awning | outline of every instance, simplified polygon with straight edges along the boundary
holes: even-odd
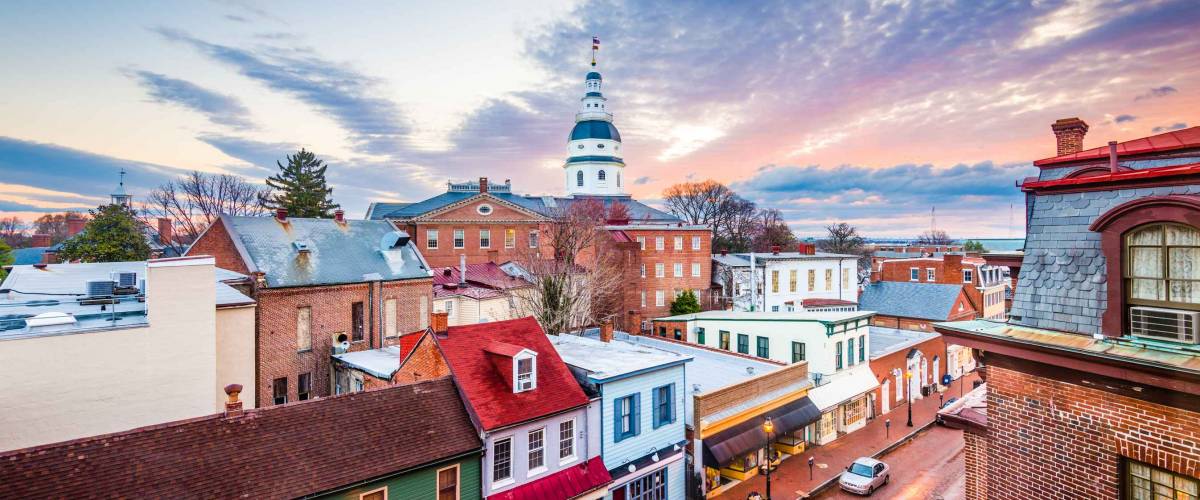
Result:
[[[827,382],[809,391],[809,396],[817,407],[823,412],[846,401],[876,388],[879,384],[869,366],[864,363],[844,372],[825,376]]]
[[[595,490],[612,482],[611,477],[600,457],[596,457],[577,465],[570,466],[551,475],[488,497],[489,500],[495,499],[506,500],[557,500],[570,499]]]
[[[766,417],[771,417],[777,435],[788,433],[817,421],[821,417],[821,412],[809,397],[804,397],[764,413],[758,417],[749,419],[702,440],[704,463],[713,466],[726,463],[733,458],[754,449],[765,446],[766,440],[762,428],[762,423]]]

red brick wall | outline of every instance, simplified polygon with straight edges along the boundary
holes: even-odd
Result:
[[[493,200],[479,200],[439,215],[433,220],[415,222],[402,224],[402,228],[409,232],[418,245],[417,247],[433,268],[459,265],[459,256],[465,254],[469,263],[480,263],[490,261],[502,263],[528,253],[529,234],[531,230],[542,230],[538,241],[543,244],[547,241],[540,220],[527,214],[507,207]],[[464,248],[455,249],[453,245],[453,234],[456,229],[464,230]],[[438,230],[438,249],[428,249],[427,230]],[[514,229],[516,233],[515,247],[505,248],[504,235],[506,229]],[[492,231],[489,248],[480,248],[480,232],[483,228]],[[489,216],[480,215],[477,210],[480,204],[489,204],[493,211]]]
[[[991,365],[987,369],[988,427],[987,466],[987,499],[1068,498],[1119,498],[1120,457],[1127,457],[1182,474],[1200,478],[1200,414]]]
[[[208,255],[213,256],[217,267],[245,274],[249,274],[248,268],[237,251],[231,238],[226,230],[222,221],[218,219],[213,224],[187,251],[187,255]]]
[[[680,331],[680,337],[678,340],[685,342],[694,342],[695,340],[689,338],[687,326],[687,322],[681,321],[654,321],[652,324],[652,330],[650,334],[655,337],[659,337],[676,340],[674,334],[675,330]],[[705,341],[710,341],[706,337]]]
[[[630,275],[636,279],[629,288],[630,303],[640,306],[640,292],[646,291],[646,305],[640,312],[643,319],[651,319],[670,315],[670,304],[674,299],[674,290],[694,290],[702,306],[708,301],[711,282],[711,230],[680,230],[656,229],[650,227],[646,229],[627,229],[623,231],[636,241],[637,237],[645,237],[646,249],[637,251],[638,260],[634,261]],[[664,306],[655,306],[655,290],[664,290]],[[683,263],[683,277],[673,277],[673,263]],[[691,277],[691,266],[692,262],[699,262],[701,266],[700,277]],[[664,263],[664,278],[655,278],[655,263]],[[658,235],[664,237],[664,251],[655,250],[655,239]],[[674,250],[674,236],[682,236],[684,240],[682,250]],[[692,250],[691,241],[693,236],[701,237],[699,250]],[[640,264],[646,265],[646,278],[640,278]]]
[[[898,403],[895,399],[897,389],[892,370],[897,368],[902,372],[907,369],[907,356],[911,348],[906,348],[875,359],[871,359],[869,363],[872,372],[880,383],[884,381],[890,381],[888,394],[890,411],[895,411],[898,407],[902,409],[905,402],[902,392],[902,399]],[[913,346],[920,351],[929,364],[927,375],[928,379],[922,382],[922,386],[929,385],[940,380],[933,380],[934,368],[934,357],[937,357],[937,372],[939,378],[947,372],[946,349],[944,339],[939,336]],[[882,388],[875,388],[874,414],[878,415],[882,414]],[[913,377],[918,377],[920,373],[914,373]]]
[[[964,455],[966,479],[965,484],[965,500],[987,500],[988,462],[988,450],[987,439],[982,435],[971,432],[964,431]]]
[[[433,340],[425,336],[418,344],[393,378],[393,383],[410,383],[450,375],[449,368]]]
[[[331,394],[331,368],[329,359],[335,333],[351,334],[351,303],[358,301],[364,302],[364,341],[351,343],[351,352],[381,347],[383,333],[380,318],[383,300],[397,298],[398,332],[410,332],[419,329],[420,297],[425,296],[432,310],[432,285],[429,279],[384,282],[382,297],[376,297],[377,305],[373,309],[368,298],[368,284],[270,289],[259,289],[257,294],[258,362],[258,400],[263,407],[273,403],[272,384],[274,379],[288,377],[288,401],[297,399],[298,375],[311,372],[313,396],[327,396]],[[297,309],[305,306],[312,307],[311,350],[299,352],[296,333]],[[388,339],[385,345],[392,345],[396,339]]]

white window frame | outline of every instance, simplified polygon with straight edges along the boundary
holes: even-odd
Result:
[[[480,229],[479,234],[480,248],[490,248],[491,238],[491,234],[490,229]]]
[[[516,247],[516,228],[504,228],[504,248],[511,249]]]
[[[655,290],[655,303],[657,307],[661,307],[665,305],[665,290]]]
[[[673,263],[673,277],[683,277],[683,263],[679,262],[675,262],[677,263]]]
[[[916,267],[910,267],[910,281],[915,282],[920,281],[920,268]]]
[[[655,264],[655,278],[665,278],[665,264],[660,262]]]
[[[529,248],[535,249],[538,248],[539,240],[539,230],[530,230],[528,238],[529,240]]]
[[[646,291],[642,290],[641,292],[640,290],[640,307],[646,307],[647,301]]]
[[[701,263],[697,262],[693,262],[691,265],[691,277],[700,277],[702,270]]]
[[[502,438],[494,439],[490,450],[491,472],[493,489],[498,486],[503,486],[514,482],[513,457],[515,453],[515,448],[514,437],[510,435]],[[508,476],[500,478],[496,478],[497,464],[496,460],[497,456],[496,450],[497,446],[507,440],[509,449],[508,456]]]
[[[928,267],[926,270],[926,281],[931,282],[936,282],[936,268]]]
[[[674,245],[674,250],[678,251],[683,249],[683,236],[674,236],[673,241]]]
[[[577,455],[575,441],[575,419],[571,418],[559,422],[558,430],[559,442],[559,462],[560,466],[573,462],[577,459]],[[563,439],[564,425],[570,424],[569,437],[565,440]],[[570,455],[563,455],[564,448],[564,444],[569,445]]]
[[[665,246],[664,241],[664,237],[660,236],[657,236],[655,240],[655,250],[658,251],[663,251]]]
[[[452,242],[453,248],[457,249],[461,249],[465,248],[465,229],[454,229],[452,235]]]
[[[697,251],[701,249],[701,240],[700,236],[692,236],[692,250],[697,250]]]
[[[541,427],[527,432],[527,476],[531,477],[544,472],[548,469],[545,450],[546,448],[546,427]],[[534,467],[532,461],[535,452],[540,452],[540,464]],[[540,434],[540,446],[534,449],[534,440],[535,434]]]
[[[439,231],[436,229],[426,229],[426,237],[427,249],[434,250],[439,249]]]
[[[973,269],[963,269],[963,283],[973,283]]]
[[[646,248],[646,241],[644,236],[638,236],[637,235],[636,240],[639,244],[640,250],[644,251]]]
[[[647,274],[646,269],[646,264],[641,262],[640,267],[640,277],[642,278],[646,278]]]
[[[513,376],[512,385],[514,393],[518,393],[535,390],[537,387],[537,363],[536,354],[527,351],[518,354],[513,357],[513,367],[512,365]],[[530,385],[527,389],[521,385],[522,374],[520,372],[520,362],[524,360],[529,360],[530,364],[529,381]]]

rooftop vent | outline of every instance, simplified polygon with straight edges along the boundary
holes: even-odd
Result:
[[[115,282],[111,280],[91,280],[86,282],[85,290],[88,297],[108,297],[114,295]]]
[[[114,272],[110,274],[110,279],[116,283],[118,287],[127,288],[136,287],[138,283],[137,274],[136,272]]]
[[[312,249],[312,246],[310,242],[302,240],[297,240],[292,242],[293,246],[298,253],[310,253]]]
[[[76,323],[75,317],[69,313],[59,312],[45,312],[32,317],[25,320],[27,326],[31,328],[40,327],[64,325],[71,325]]]

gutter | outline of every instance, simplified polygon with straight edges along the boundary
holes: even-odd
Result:
[[[441,458],[431,461],[426,462],[393,472],[338,487],[331,489],[303,495],[298,498],[316,498],[331,494],[346,491],[367,484],[388,479],[415,471],[421,469],[469,457],[471,455],[478,454],[482,455],[484,450],[482,444],[480,447],[448,457]]]

